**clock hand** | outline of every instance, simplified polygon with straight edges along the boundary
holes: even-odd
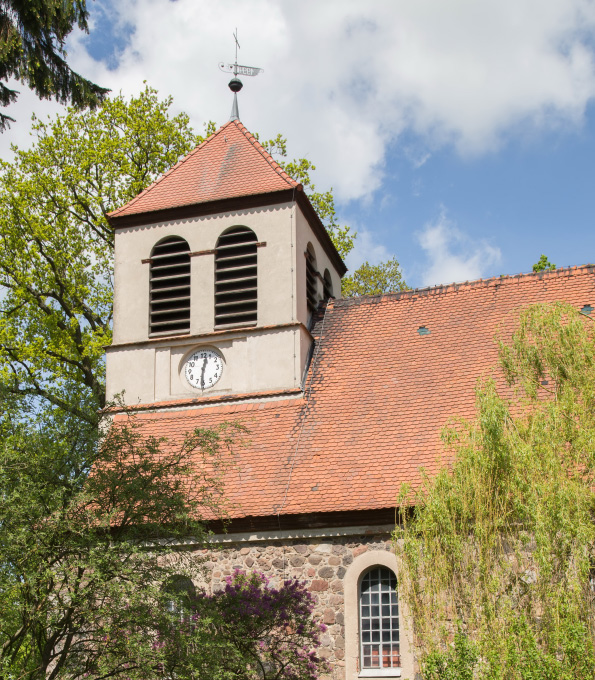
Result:
[[[207,362],[207,358],[205,358],[203,362],[203,364],[201,374],[201,389],[205,390],[204,389],[205,385],[204,380],[205,373]]]

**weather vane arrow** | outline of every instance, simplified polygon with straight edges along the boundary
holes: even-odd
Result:
[[[219,65],[220,70],[225,72],[232,73],[236,76],[238,75],[249,76],[255,76],[264,71],[262,68],[239,65],[236,63],[232,64],[223,62],[220,62]]]

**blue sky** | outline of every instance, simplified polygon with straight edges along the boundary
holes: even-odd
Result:
[[[352,269],[365,259],[376,262],[396,255],[412,287],[529,271],[543,252],[559,267],[595,261],[595,7],[593,0],[400,0],[304,0],[298,4],[273,0],[101,0],[91,3],[91,34],[74,34],[69,42],[69,61],[75,69],[116,92],[138,94],[145,80],[164,94],[173,94],[176,110],[185,110],[198,130],[209,120],[226,123],[231,105],[226,76],[217,69],[218,61],[233,61],[233,31],[237,26],[241,45],[239,63],[265,68],[263,75],[246,79],[240,98],[240,115],[246,127],[267,137],[280,132],[288,137],[291,156],[306,156],[315,164],[318,189],[335,188],[341,220],[358,229],[357,247],[347,263]],[[53,115],[61,108],[24,92],[11,112],[19,121],[0,141],[0,155],[10,158],[9,142],[27,145],[29,114]]]

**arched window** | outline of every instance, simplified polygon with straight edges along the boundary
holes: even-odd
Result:
[[[306,251],[306,291],[308,308],[311,313],[316,307],[318,302],[317,283],[317,278],[318,274],[314,249],[311,243],[308,243]]]
[[[325,269],[323,278],[324,296],[324,300],[334,297],[333,290],[332,281],[330,273],[328,269]]]
[[[225,231],[218,239],[215,251],[215,326],[248,326],[255,325],[257,321],[257,238],[254,232],[246,227],[236,226]]]
[[[195,586],[190,578],[180,575],[175,575],[168,580],[163,588],[165,609],[172,615],[174,619],[183,622],[188,621],[191,603],[196,594]]]
[[[389,569],[381,566],[375,566],[368,570],[364,575],[361,582],[359,598],[360,632],[360,656],[362,669],[395,668],[401,667],[399,629],[399,612],[396,575]]]
[[[188,243],[180,237],[174,236],[165,239],[155,245],[152,251],[150,261],[150,335],[163,335],[189,333],[190,329],[190,249]]]

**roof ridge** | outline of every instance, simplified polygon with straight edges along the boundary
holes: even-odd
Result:
[[[552,278],[564,274],[576,274],[585,273],[595,269],[595,264],[584,264],[558,268],[554,270],[535,272],[527,272],[511,275],[503,275],[486,278],[482,278],[460,282],[453,282],[399,291],[388,292],[371,295],[363,295],[355,297],[334,299],[333,306],[379,302],[385,299],[397,299],[410,297],[421,293],[425,294],[441,290],[446,293],[458,291],[462,288],[471,289],[479,286],[496,282],[526,281],[536,278]]]
[[[263,146],[255,136],[254,134],[250,132],[240,120],[229,121],[235,123],[238,128],[246,138],[264,158],[280,176],[289,183],[291,187],[296,187],[300,185],[300,183],[293,179],[281,166]]]

